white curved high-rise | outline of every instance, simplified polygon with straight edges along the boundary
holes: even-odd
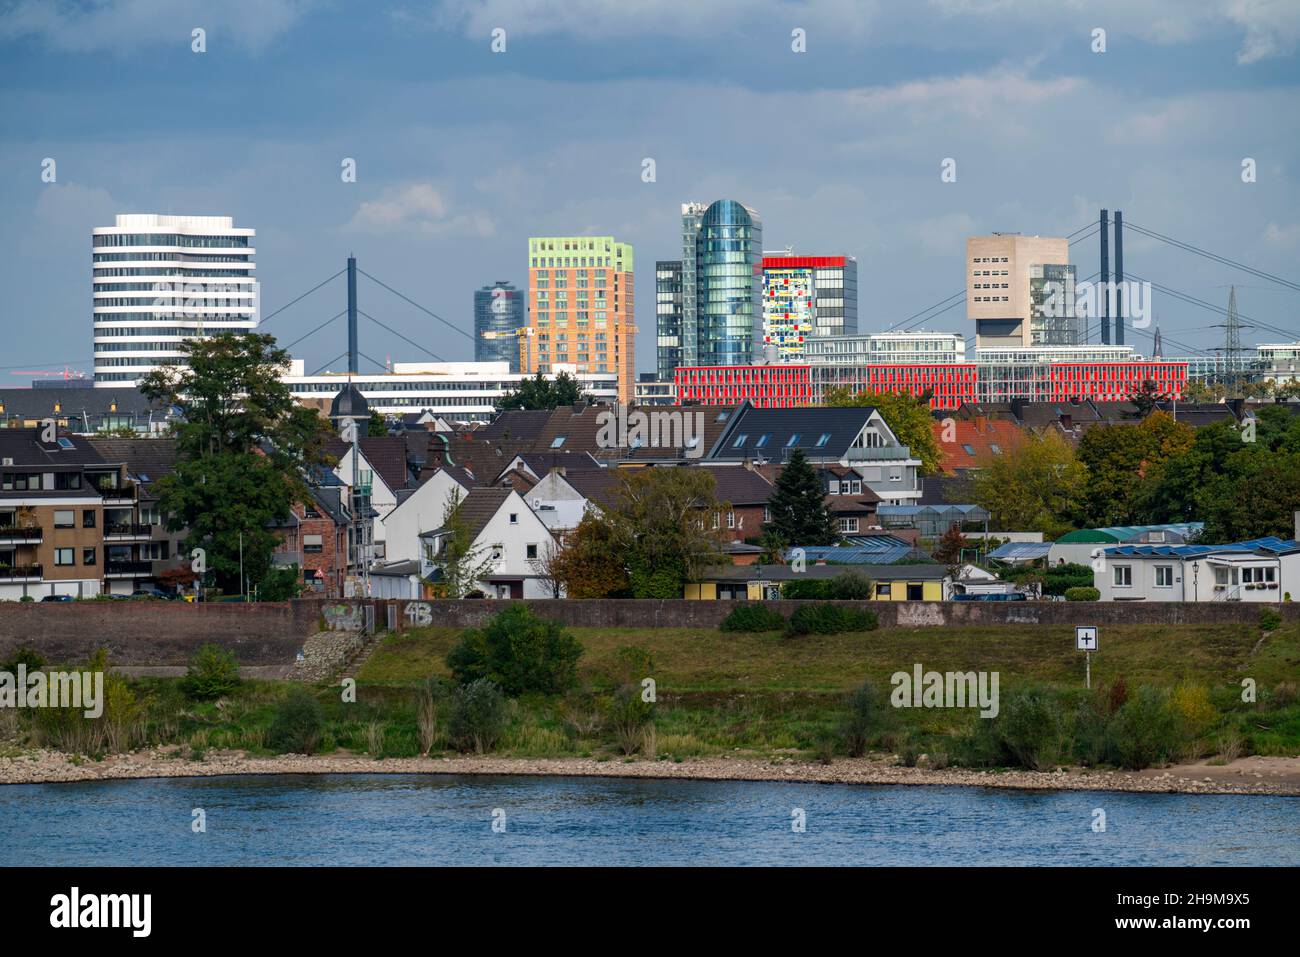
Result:
[[[259,322],[257,282],[254,276],[254,229],[233,227],[233,217],[117,214],[115,226],[92,229],[94,380],[95,387],[131,386],[158,366],[182,361],[181,343],[197,336],[254,330]]]

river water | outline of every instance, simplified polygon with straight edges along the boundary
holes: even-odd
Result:
[[[30,865],[783,865],[1300,865],[1300,797],[1013,791],[999,789],[594,778],[372,774],[242,776],[0,786],[0,863]],[[197,808],[206,830],[196,833]]]

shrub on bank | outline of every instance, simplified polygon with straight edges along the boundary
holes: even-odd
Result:
[[[864,682],[846,696],[845,711],[840,724],[840,739],[845,752],[852,757],[859,757],[865,753],[869,744],[879,735],[886,725],[888,716],[884,696],[869,682]]]
[[[1113,762],[1124,768],[1139,770],[1153,764],[1169,762],[1176,757],[1182,741],[1177,719],[1169,704],[1167,692],[1148,686],[1142,686],[1116,713],[1110,724],[1110,746]]]
[[[455,689],[451,697],[451,705],[448,720],[448,732],[453,744],[458,750],[475,752],[481,754],[491,750],[503,734],[507,719],[507,707],[504,694],[495,682],[486,678],[480,678]]]
[[[830,604],[811,604],[798,607],[792,614],[786,626],[786,636],[795,636],[814,634],[834,634],[849,632],[874,630],[879,625],[874,611]]]
[[[655,703],[645,699],[640,685],[627,684],[621,687],[614,694],[610,704],[609,713],[610,726],[615,738],[615,743],[621,753],[627,755],[633,754],[644,748],[648,731],[653,727]]]
[[[1100,601],[1100,590],[1091,586],[1076,586],[1065,589],[1064,596],[1067,601]]]
[[[1266,607],[1260,609],[1259,622],[1259,626],[1260,630],[1268,632],[1275,631],[1281,626],[1282,620],[1280,613],[1273,609]]]
[[[533,692],[549,695],[563,693],[577,683],[577,663],[583,651],[581,644],[557,622],[536,617],[524,604],[514,605],[495,615],[484,628],[467,630],[445,658],[456,680],[463,685],[487,678],[512,697]]]
[[[210,700],[228,695],[238,688],[240,681],[237,662],[234,654],[218,645],[209,643],[200,647],[188,664],[187,671],[180,683],[181,690],[189,697],[198,700]]]
[[[267,747],[279,753],[313,754],[320,744],[324,729],[323,711],[320,704],[315,697],[304,688],[295,687],[276,705],[271,722],[265,737]]]
[[[719,629],[724,632],[747,632],[751,633],[772,631],[784,629],[786,623],[785,618],[778,612],[759,603],[744,602],[737,605],[719,625]]]

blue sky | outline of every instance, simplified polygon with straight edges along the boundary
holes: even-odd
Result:
[[[653,262],[679,255],[679,203],[733,197],[760,210],[766,247],[858,257],[862,331],[883,329],[964,288],[964,237],[999,230],[1063,236],[1095,220],[1099,208],[1123,209],[1126,220],[1300,283],[1300,0],[939,0],[907,3],[840,0],[608,0],[358,3],[299,0],[0,2],[0,280],[7,290],[0,384],[26,384],[12,369],[90,368],[90,230],[123,211],[229,215],[255,230],[264,315],[336,272],[353,251],[361,267],[469,333],[473,289],[501,278],[524,283],[528,235],[611,234],[636,246],[637,369],[654,369]],[[1249,342],[1300,338],[1300,294],[1128,232],[1124,244],[1127,271],[1221,305],[1236,282],[1240,311],[1274,329],[1246,329]],[[363,279],[360,308],[447,359],[471,359],[472,342]],[[1169,353],[1218,344],[1217,315],[1157,292],[1153,304]],[[286,343],[343,309],[345,290],[338,280],[267,325]],[[386,331],[362,321],[362,351],[382,361],[428,358]],[[345,349],[341,321],[294,347],[312,370]],[[1098,269],[1095,238],[1072,248],[1081,279]],[[925,325],[970,334],[961,305]],[[192,28],[207,30],[207,53],[190,52]],[[357,183],[340,181],[342,158],[357,159]],[[940,182],[943,158],[957,160],[957,182]],[[41,182],[43,158],[57,160],[57,183]],[[1241,182],[1242,158],[1256,160],[1257,182]],[[1106,53],[1091,52],[1093,29],[1106,29]],[[506,52],[491,53],[491,31],[505,29]],[[793,29],[805,30],[807,53],[791,52]],[[643,158],[656,160],[656,182],[641,181]]]

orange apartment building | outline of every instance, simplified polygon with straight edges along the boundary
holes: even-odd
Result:
[[[616,372],[619,403],[632,403],[635,390],[635,342],[633,268],[633,247],[609,237],[533,237],[529,239],[527,323],[520,335],[520,369],[525,375],[542,374]]]

